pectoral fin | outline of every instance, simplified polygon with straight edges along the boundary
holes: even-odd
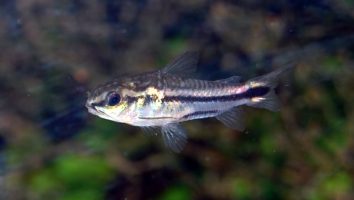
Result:
[[[161,130],[160,131],[160,127],[148,126],[144,127],[141,127],[144,133],[148,134],[149,135],[157,136],[159,134]]]
[[[180,125],[178,124],[167,124],[169,125],[162,126],[161,129],[162,134],[165,145],[173,151],[177,153],[181,151],[185,145],[187,141],[187,137],[185,129]]]

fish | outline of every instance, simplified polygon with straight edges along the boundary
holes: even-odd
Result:
[[[208,80],[203,80],[194,78],[198,60],[198,52],[186,52],[159,70],[130,76],[124,76],[99,86],[88,94],[86,105],[88,112],[101,118],[142,128],[145,132],[149,132],[155,135],[161,134],[165,145],[174,152],[178,152],[182,151],[187,142],[187,134],[185,128],[180,124],[183,122],[198,119],[214,117],[229,128],[241,131],[245,129],[243,121],[243,107],[248,106],[266,109],[272,111],[279,111],[280,108],[278,99],[275,92],[280,77],[292,67],[286,66],[264,75],[243,82],[239,76],[232,76],[225,79],[212,81]]]

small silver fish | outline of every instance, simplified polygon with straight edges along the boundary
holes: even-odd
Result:
[[[243,130],[244,128],[242,121],[242,105],[263,108],[273,111],[279,110],[279,104],[276,96],[274,90],[281,74],[286,71],[290,67],[285,67],[263,76],[258,77],[242,83],[237,75],[223,80],[211,81],[201,80],[189,78],[191,74],[195,71],[197,62],[197,54],[194,52],[186,52],[162,69],[157,71],[134,76],[126,77],[116,80],[110,82],[97,88],[89,93],[86,105],[89,112],[102,118],[122,123],[138,126],[155,134],[161,133],[163,137],[165,145],[175,152],[180,152],[183,148],[187,141],[187,137],[186,132],[180,123],[189,120],[214,117],[228,127],[238,130]]]

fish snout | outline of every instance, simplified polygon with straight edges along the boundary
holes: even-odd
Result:
[[[88,98],[85,105],[87,109],[92,109],[96,110],[95,105],[95,101],[93,100],[94,99]]]

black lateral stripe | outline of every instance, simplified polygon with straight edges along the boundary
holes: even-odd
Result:
[[[128,104],[130,104],[138,100],[138,97],[130,96],[126,96],[126,100]]]
[[[270,90],[270,87],[260,86],[259,87],[251,88],[246,91],[242,93],[230,95],[218,96],[165,96],[163,100],[168,102],[171,101],[192,102],[200,102],[219,101],[223,102],[226,101],[234,101],[242,99],[247,98],[261,97],[267,94]]]
[[[248,89],[244,94],[245,99],[246,98],[261,97],[267,94],[270,90],[270,88],[268,87],[262,86],[258,86],[260,87],[256,87]]]
[[[198,111],[184,115],[182,118],[186,119],[191,117],[200,115],[215,114],[219,112],[216,110],[212,110],[210,111]]]

